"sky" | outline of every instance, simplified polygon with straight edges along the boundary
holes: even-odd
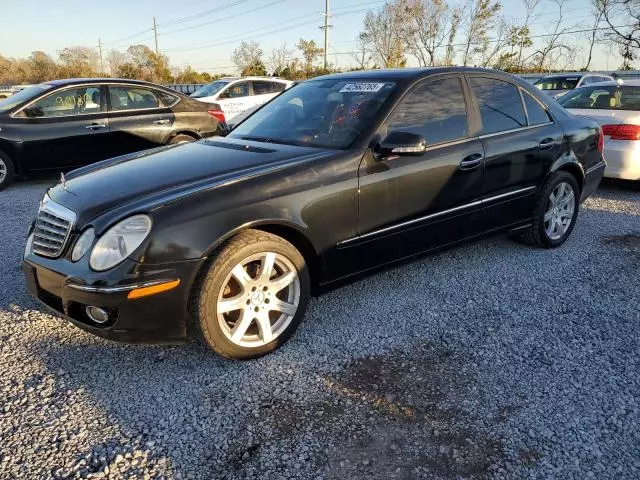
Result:
[[[195,69],[212,73],[233,72],[232,51],[244,40],[257,40],[268,58],[271,49],[285,43],[292,51],[300,38],[313,39],[322,47],[324,42],[322,26],[325,0],[111,0],[104,2],[88,2],[84,0],[58,0],[54,2],[42,0],[0,0],[0,55],[8,57],[27,57],[33,50],[42,50],[56,58],[58,50],[71,46],[97,46],[100,38],[105,56],[110,49],[125,50],[129,44],[142,43],[155,48],[152,28],[154,15],[158,26],[158,42],[160,51],[168,55],[173,66],[180,67],[190,65]],[[343,67],[355,62],[350,53],[354,47],[354,39],[361,30],[364,17],[368,9],[379,8],[385,0],[330,0],[331,20],[329,62]],[[565,0],[565,27],[590,28],[590,0]],[[542,0],[532,24],[532,35],[547,34],[558,12],[551,0]],[[592,69],[615,69],[622,63],[619,55],[605,47],[597,47]],[[520,0],[503,0],[503,14],[509,20],[518,20],[525,13]],[[588,42],[584,36],[584,49]]]

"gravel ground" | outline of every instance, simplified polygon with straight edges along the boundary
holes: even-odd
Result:
[[[305,322],[290,343],[271,356],[244,363],[225,361],[194,344],[176,347],[126,346],[97,339],[42,311],[26,293],[20,266],[25,230],[50,179],[17,184],[0,194],[3,221],[0,242],[0,478],[327,478],[479,478],[640,479],[640,282],[640,190],[609,182],[583,206],[573,235],[562,248],[548,251],[523,246],[501,237],[451,250],[367,278],[313,300]]]

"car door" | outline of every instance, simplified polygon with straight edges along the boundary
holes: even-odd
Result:
[[[149,87],[137,85],[112,84],[108,86],[109,96],[109,121],[111,129],[111,150],[113,156],[125,154],[164,145],[168,139],[173,128],[175,117],[172,111],[163,104],[155,90]]]
[[[223,89],[218,96],[217,102],[221,107],[226,117],[227,121],[252,107],[252,96],[250,82],[245,80],[241,80],[232,83]]]
[[[33,102],[14,114],[14,122],[25,125],[22,129],[22,149],[23,163],[26,170],[70,169],[108,158],[109,128],[104,87],[97,84],[71,86],[59,89]]]
[[[389,134],[406,133],[422,136],[426,142],[426,151],[412,156],[377,156],[375,147],[366,153],[359,170],[359,235],[342,246],[355,245],[361,247],[360,252],[365,264],[376,265],[423,251],[473,235],[477,231],[476,214],[480,208],[483,179],[483,151],[481,142],[475,135],[473,124],[468,115],[469,110],[465,84],[461,75],[449,75],[423,81],[411,89],[402,99],[381,127],[378,138],[383,139]]]
[[[481,122],[480,136],[485,154],[483,196],[483,220],[486,230],[508,226],[530,218],[534,207],[536,189],[561,151],[562,147],[563,131],[559,124],[555,123],[544,105],[525,89],[505,80],[483,75],[468,75],[468,81]]]

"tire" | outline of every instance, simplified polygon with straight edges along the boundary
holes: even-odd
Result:
[[[523,233],[521,239],[528,244],[545,248],[557,248],[565,242],[574,228],[579,208],[580,189],[574,176],[567,172],[559,171],[551,175],[538,195],[534,209],[532,225]],[[558,203],[555,210],[551,194],[557,197]]]
[[[12,161],[9,156],[0,151],[0,190],[4,189],[7,186],[12,183],[15,175],[15,170],[14,165]]]
[[[168,144],[171,145],[184,143],[188,143],[196,141],[197,139],[189,135],[185,134],[178,134],[169,141]]]
[[[235,359],[248,359],[262,356],[276,350],[292,336],[304,316],[310,295],[310,277],[304,258],[294,246],[282,238],[272,234],[255,230],[248,230],[238,234],[221,247],[213,258],[208,270],[195,290],[193,319],[196,335],[213,350],[224,357]],[[268,274],[263,275],[265,263],[273,265]]]

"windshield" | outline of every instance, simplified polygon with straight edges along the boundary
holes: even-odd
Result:
[[[200,98],[212,96],[222,89],[222,88],[230,83],[229,81],[215,81],[202,87],[191,94],[191,97],[196,98]]]
[[[536,87],[541,90],[570,90],[574,89],[577,85],[581,77],[572,76],[568,77],[549,77],[543,78],[535,82]]]
[[[26,88],[11,96],[5,99],[0,99],[0,113],[4,113],[25,102],[29,101],[45,91],[54,88],[50,85],[46,84],[40,84]]]
[[[230,135],[233,138],[327,148],[347,148],[370,123],[395,88],[395,83],[376,80],[341,80],[314,80],[305,82],[285,91],[234,129]]]
[[[640,86],[623,86],[613,85],[611,86],[594,86],[578,88],[562,97],[557,101],[566,108],[593,109],[622,110],[636,110],[640,111]]]

